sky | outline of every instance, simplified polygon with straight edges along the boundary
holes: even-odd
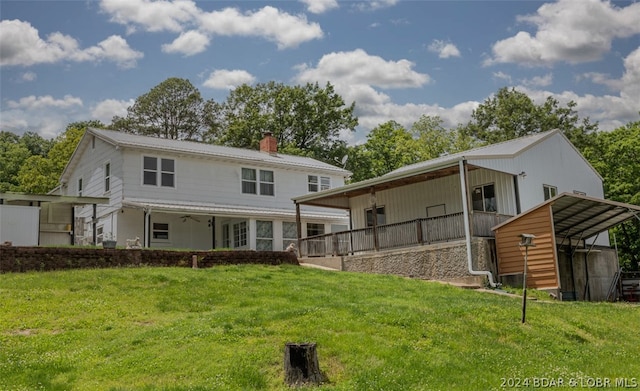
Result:
[[[232,88],[245,83],[253,85],[273,81],[290,85],[330,82],[348,105],[354,101],[359,124],[356,132],[343,132],[342,138],[350,144],[362,143],[371,129],[392,119],[408,128],[423,115],[439,116],[448,128],[469,121],[472,111],[503,87],[516,88],[540,104],[550,95],[564,105],[574,100],[579,116],[599,123],[599,129],[607,131],[640,119],[640,1],[563,0],[553,1],[460,0],[448,1],[357,0],[347,1],[325,0],[237,1],[147,0],[0,0],[0,129],[20,134],[31,130],[49,139],[61,134],[69,123],[97,119],[108,125],[114,116],[124,116],[136,99],[170,77],[187,78],[205,98],[223,102]]]

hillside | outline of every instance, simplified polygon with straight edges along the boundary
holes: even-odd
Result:
[[[518,298],[466,290],[436,283],[390,276],[329,272],[292,266],[228,266],[197,270],[172,268],[131,268],[0,275],[0,390],[254,390],[289,389],[284,383],[283,354],[286,342],[317,342],[320,368],[329,380],[317,390],[480,390],[534,387],[561,381],[567,388],[572,380],[575,388],[597,385],[597,381],[637,387],[640,379],[640,360],[638,356],[640,307],[628,304],[531,301],[527,307],[527,324],[520,324],[521,302]]]

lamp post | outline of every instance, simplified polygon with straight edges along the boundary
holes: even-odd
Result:
[[[527,273],[527,269],[528,247],[536,247],[532,240],[536,237],[531,234],[521,234],[521,241],[518,246],[525,248],[524,265],[523,280],[523,288],[522,311],[522,319],[521,321],[524,325],[526,317],[526,304],[527,290],[526,292],[527,285],[526,281]]]

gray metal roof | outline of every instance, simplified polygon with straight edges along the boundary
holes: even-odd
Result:
[[[493,159],[502,157],[507,158],[515,156],[530,148],[545,139],[559,133],[559,129],[531,135],[512,140],[473,149],[405,166],[378,177],[315,193],[308,194],[293,198],[296,203],[345,209],[349,207],[348,198],[366,193],[371,187],[380,190],[398,185],[405,185],[412,182],[411,177],[418,181],[425,174],[439,171],[446,175],[454,173],[451,169],[457,167],[460,160],[471,159]]]
[[[170,201],[164,202],[148,199],[129,198],[123,200],[122,204],[126,207],[141,208],[146,208],[153,211],[169,213],[184,213],[203,214],[225,216],[267,216],[271,217],[276,216],[281,218],[292,219],[296,219],[296,213],[295,209],[285,209],[231,205],[211,203],[179,201]],[[348,214],[344,213],[335,213],[319,211],[310,211],[302,210],[300,216],[306,219],[324,220],[328,221],[339,220],[348,218]]]
[[[640,218],[640,206],[584,196],[570,193],[563,193],[533,208],[494,227],[494,231],[517,220],[525,218],[532,212],[547,205],[551,205],[555,232],[556,236],[577,239],[588,239],[631,218]]]
[[[507,158],[513,157],[532,147],[543,140],[560,132],[558,129],[530,135],[498,143],[484,146],[464,151],[409,165],[399,168],[381,177],[382,178],[404,172],[441,166],[444,162],[456,162],[463,158],[468,159],[484,159]]]
[[[176,140],[137,135],[117,131],[89,128],[87,132],[110,143],[123,147],[147,149],[214,157],[219,159],[240,160],[257,164],[265,164],[279,166],[286,166],[324,171],[344,176],[350,176],[351,172],[335,166],[307,157],[282,154],[278,153],[274,155],[256,150],[229,147],[199,142]]]

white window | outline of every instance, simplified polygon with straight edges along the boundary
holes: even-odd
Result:
[[[377,213],[376,226],[378,226],[386,224],[385,206],[380,206],[378,207],[377,208]],[[373,210],[374,209],[370,208],[369,209],[365,209],[366,219],[367,228],[373,226]]]
[[[313,175],[308,175],[308,192],[316,192],[324,190],[327,190],[331,188],[330,181],[330,177]]]
[[[167,223],[153,223],[152,238],[155,240],[159,240],[168,241],[169,239],[169,224]]]
[[[282,222],[283,236],[283,249],[285,249],[292,243],[297,243],[297,224],[294,222]]]
[[[474,188],[472,194],[472,198],[473,210],[477,211],[492,212],[497,212],[497,204],[495,194],[495,189],[494,184],[488,184],[480,186]]]
[[[274,174],[273,171],[265,170],[259,170],[259,182],[256,169],[242,168],[242,193],[247,194],[257,194],[258,187],[261,195],[268,195],[273,196],[275,192]]]
[[[545,200],[547,200],[556,196],[557,194],[557,187],[549,185],[543,185],[544,199]]]
[[[145,185],[158,186],[158,184],[163,187],[175,187],[175,162],[173,159],[169,159],[144,156],[143,159],[143,184]]]
[[[247,222],[241,222],[233,225],[234,244],[234,248],[247,247]]]
[[[110,179],[111,175],[110,162],[106,162],[104,168],[104,189],[105,193],[109,192],[110,190]]]
[[[83,194],[83,178],[79,178],[77,184],[77,194],[78,196],[82,196]]]
[[[256,221],[256,250],[261,251],[273,251],[273,221]]]

